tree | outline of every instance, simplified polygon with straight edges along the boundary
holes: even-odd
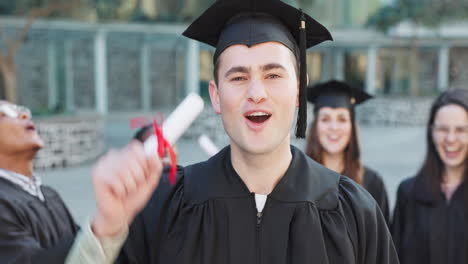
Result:
[[[0,74],[1,76],[0,81],[2,81],[0,88],[3,88],[2,93],[6,100],[17,103],[16,70],[15,58],[18,50],[27,39],[28,34],[35,20],[41,17],[46,17],[52,15],[58,11],[66,11],[78,6],[79,1],[44,1],[46,2],[43,6],[32,8],[27,17],[25,25],[12,37],[7,37],[5,41],[4,49],[0,51]],[[21,3],[25,1],[17,1]]]
[[[435,27],[445,22],[455,21],[468,18],[468,2],[461,0],[398,0],[392,5],[383,7],[376,11],[369,19],[367,23],[368,26],[374,27],[381,31],[386,32],[392,27],[403,21],[407,21],[419,26]]]
[[[378,10],[368,19],[367,26],[375,28],[385,33],[390,29],[402,22],[410,22],[415,30],[421,26],[431,27],[434,28],[446,22],[461,20],[468,18],[468,2],[461,0],[397,0],[393,5],[385,6]],[[411,40],[410,48],[409,67],[411,72],[410,76],[410,92],[413,96],[419,93],[419,53],[418,46],[419,40],[415,33]]]

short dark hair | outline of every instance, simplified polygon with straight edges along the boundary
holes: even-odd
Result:
[[[424,161],[416,176],[418,184],[425,184],[435,196],[440,192],[440,185],[443,181],[444,165],[437,151],[432,134],[432,127],[434,123],[436,115],[440,108],[452,104],[460,106],[468,112],[468,90],[464,89],[457,89],[453,88],[445,91],[436,98],[431,107],[428,121],[426,129],[426,139],[427,147],[426,156]],[[468,166],[466,156],[465,159],[465,171],[464,173],[465,179],[468,179]],[[468,203],[468,194],[466,200]]]

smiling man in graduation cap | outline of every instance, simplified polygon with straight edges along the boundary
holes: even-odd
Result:
[[[278,0],[226,0],[216,2],[188,27],[183,35],[216,47],[214,62],[214,80],[209,83],[209,93],[214,110],[221,115],[226,132],[230,138],[230,144],[207,161],[179,169],[179,180],[173,188],[169,186],[166,179],[162,177],[156,190],[150,198],[145,196],[152,184],[145,184],[142,174],[160,176],[160,165],[149,159],[138,164],[143,167],[141,171],[128,161],[130,157],[144,155],[142,147],[137,145],[107,157],[97,164],[93,174],[98,212],[91,224],[76,242],[74,251],[69,257],[69,264],[90,261],[97,264],[96,258],[112,261],[117,252],[110,250],[127,238],[117,261],[121,263],[270,263],[348,263],[398,263],[397,257],[384,219],[370,195],[354,182],[318,164],[290,144],[290,132],[294,122],[295,110],[299,108],[295,136],[304,137],[306,125],[306,78],[305,49],[332,38],[326,28],[302,12]],[[104,257],[92,256],[90,250],[103,247]],[[143,207],[148,198],[149,202],[134,219],[135,214]]]

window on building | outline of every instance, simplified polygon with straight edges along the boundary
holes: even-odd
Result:
[[[403,47],[399,48],[380,48],[378,52],[377,79],[376,89],[379,94],[392,95],[411,95],[418,96],[431,95],[437,92],[437,72],[438,68],[437,49],[420,49],[409,47]]]
[[[367,60],[367,56],[364,50],[351,50],[346,52],[344,56],[344,79],[351,84],[358,88],[365,89],[366,83]]]

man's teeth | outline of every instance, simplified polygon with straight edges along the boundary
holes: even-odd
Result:
[[[264,112],[255,112],[248,115],[249,116],[268,116],[270,115]]]

